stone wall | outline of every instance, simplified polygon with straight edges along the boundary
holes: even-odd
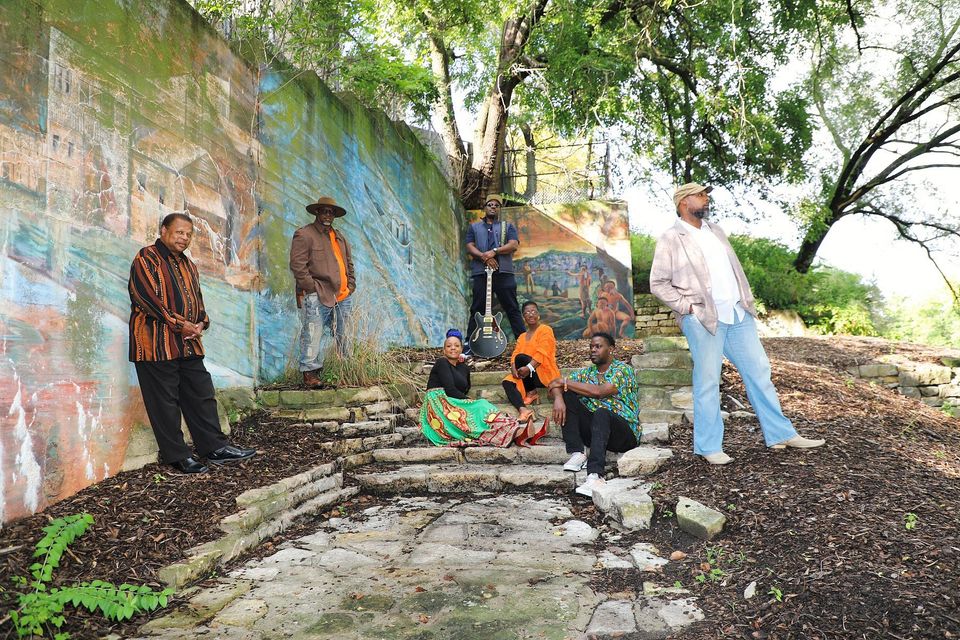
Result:
[[[681,332],[673,313],[668,307],[662,305],[653,294],[636,294],[634,298],[636,315],[636,337],[642,337],[656,335],[679,335]]]
[[[852,367],[847,371],[853,376],[875,382],[897,391],[905,396],[917,399],[932,407],[960,407],[960,359],[944,357],[939,364],[913,362],[896,355],[879,357],[877,362]]]

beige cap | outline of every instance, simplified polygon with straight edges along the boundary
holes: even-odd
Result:
[[[692,182],[680,186],[676,189],[673,197],[674,199],[675,206],[679,206],[680,201],[687,196],[698,194],[704,192],[709,193],[713,190],[713,186],[704,186],[694,182]]]
[[[496,201],[499,204],[503,204],[501,197],[498,195],[488,195],[484,202],[486,204],[492,201]]]

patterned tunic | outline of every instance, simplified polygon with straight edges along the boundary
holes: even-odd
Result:
[[[184,321],[202,325],[206,329],[210,322],[205,310],[196,266],[187,256],[174,254],[158,239],[155,244],[141,249],[132,262],[128,287],[131,303],[129,357],[131,362],[162,361],[204,356],[204,352],[200,339],[185,341],[182,336]]]
[[[630,365],[618,360],[613,360],[607,370],[601,374],[595,365],[574,371],[569,376],[569,380],[597,385],[608,383],[613,384],[617,389],[617,393],[606,398],[596,398],[580,397],[581,402],[591,411],[595,411],[600,408],[605,408],[619,415],[625,419],[639,441],[640,436],[639,411],[639,387],[634,370]]]

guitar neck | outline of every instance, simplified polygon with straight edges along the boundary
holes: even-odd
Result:
[[[486,293],[485,316],[492,316],[492,279],[493,271],[489,267],[486,271],[487,278],[486,283]]]

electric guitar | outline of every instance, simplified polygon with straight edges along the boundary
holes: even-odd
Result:
[[[478,311],[475,315],[476,329],[470,337],[470,349],[475,356],[488,359],[497,357],[505,351],[507,344],[507,339],[501,327],[503,313],[497,313],[495,317],[492,312],[492,277],[494,270],[486,266],[486,301],[485,312],[482,316]]]

